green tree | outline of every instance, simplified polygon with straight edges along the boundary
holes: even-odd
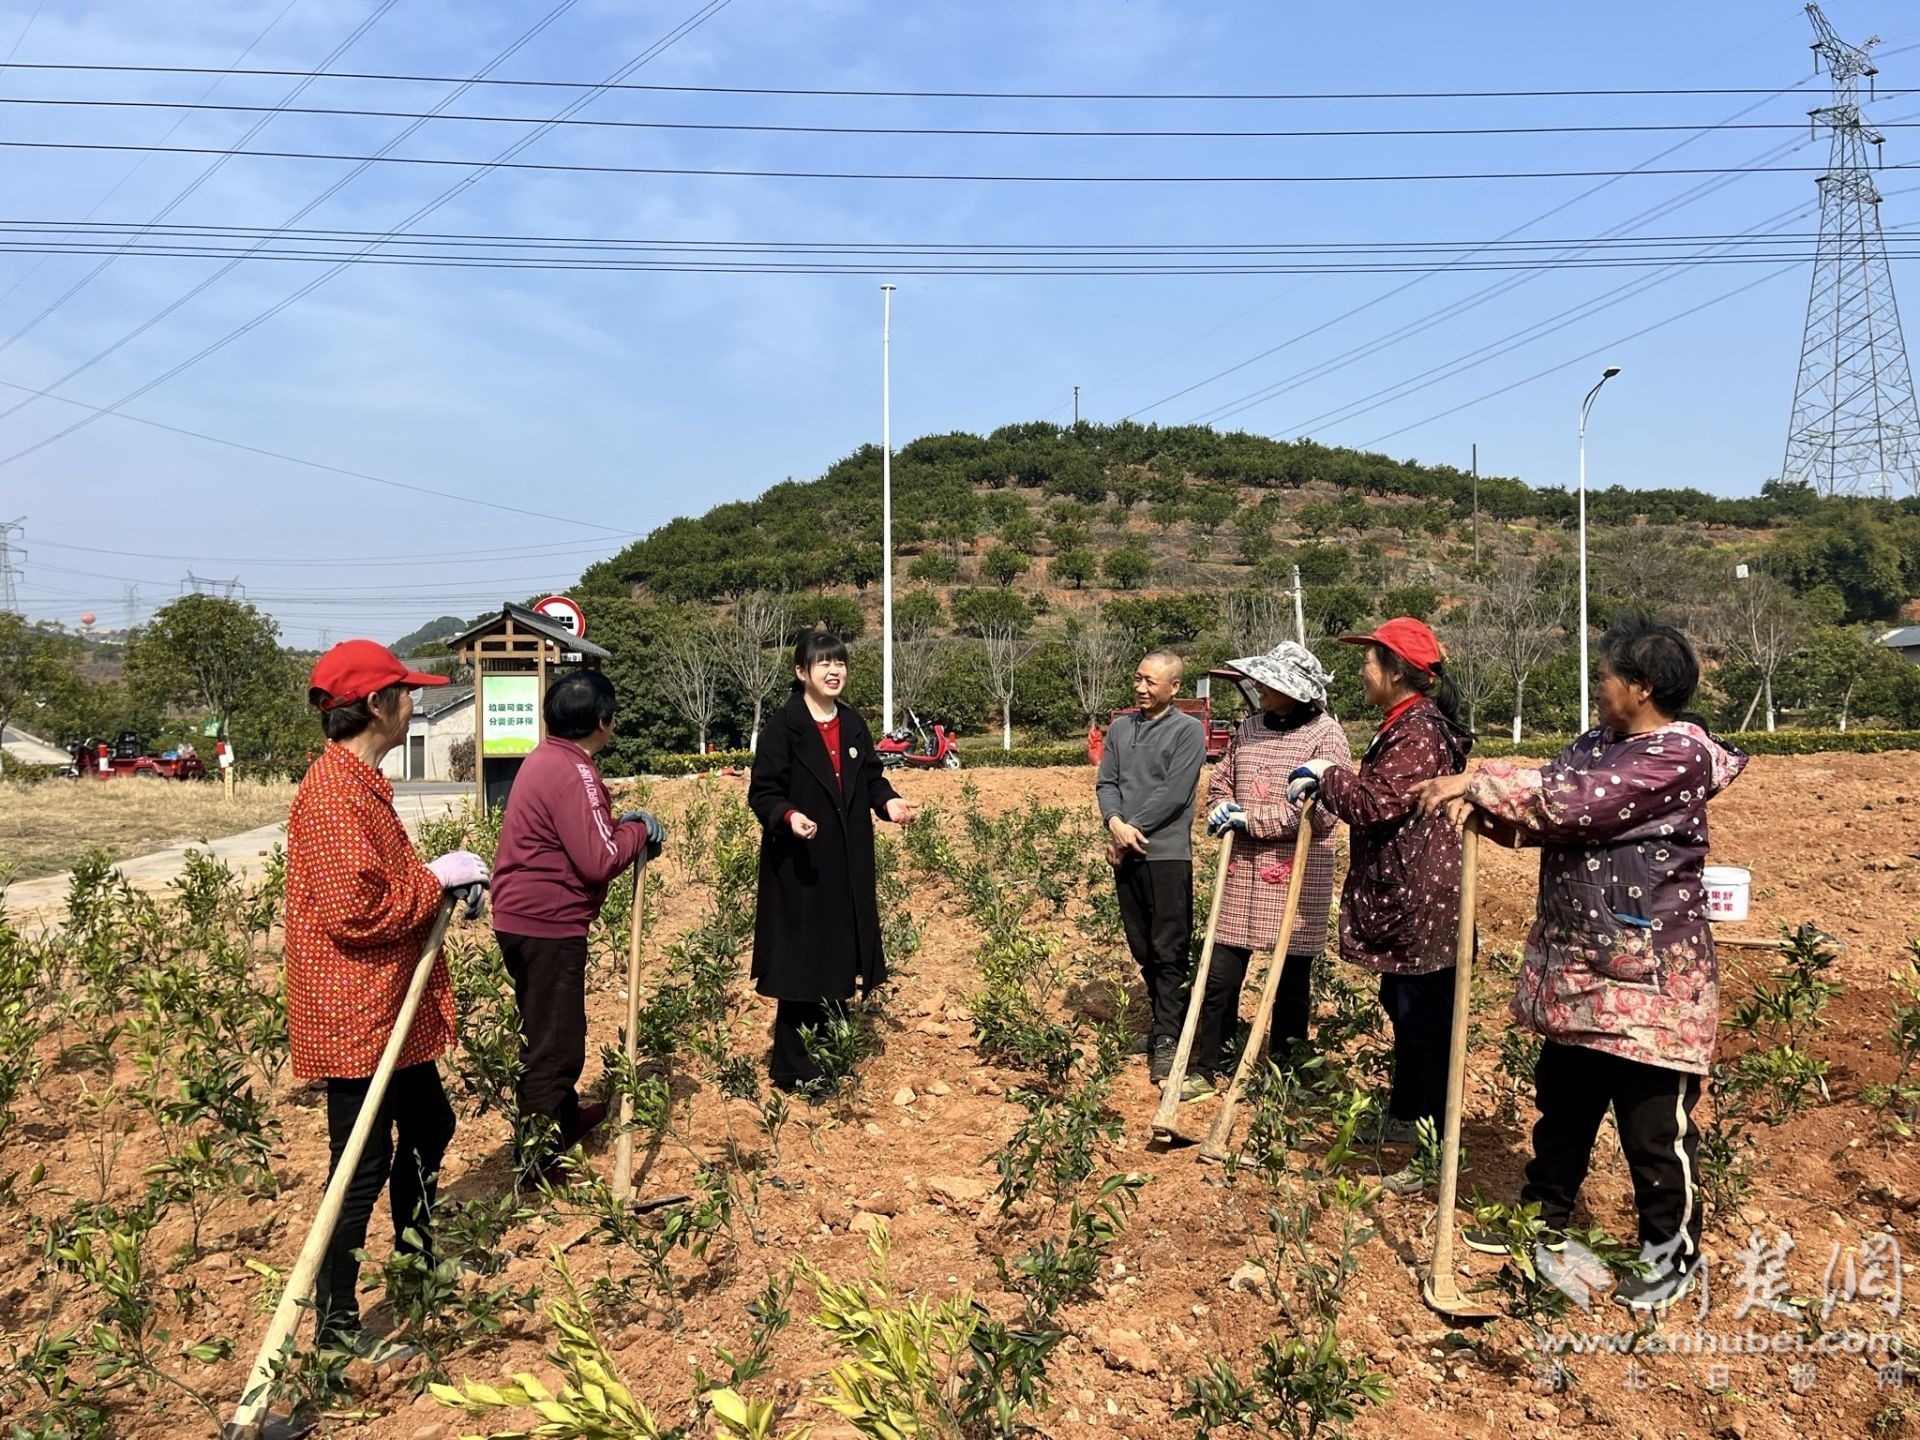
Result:
[[[1241,510],[1234,518],[1233,526],[1238,542],[1238,553],[1241,563],[1251,566],[1274,552],[1274,541],[1267,512],[1258,508]]]
[[[161,706],[193,707],[215,718],[221,738],[229,737],[236,718],[274,709],[283,699],[289,673],[281,661],[277,624],[249,603],[209,594],[187,594],[169,603],[132,634],[126,649],[126,672],[133,687]]]
[[[1187,501],[1186,512],[1189,520],[1199,534],[1209,537],[1232,517],[1239,507],[1237,496],[1231,490],[1210,486],[1195,492]]]
[[[1007,586],[1030,569],[1031,563],[1028,557],[1010,545],[997,544],[988,548],[979,565],[982,577],[1002,586]]]
[[[1018,512],[1010,515],[999,522],[997,533],[1002,543],[1025,555],[1031,555],[1036,552],[1041,535],[1041,526],[1023,501]]]
[[[30,624],[16,612],[0,610],[0,729],[42,709],[64,706],[77,696],[79,686],[75,669],[81,647],[79,641],[58,631]]]
[[[964,588],[951,592],[949,602],[955,628],[976,636],[983,634],[990,626],[1011,626],[1023,632],[1032,623],[1033,615],[1028,602],[1018,594],[1009,590]]]
[[[1077,589],[1082,587],[1096,575],[1100,559],[1095,552],[1085,546],[1061,550],[1051,558],[1048,565],[1049,578],[1058,583],[1064,583]]]
[[[1381,609],[1386,616],[1408,616],[1423,621],[1431,620],[1439,602],[1439,594],[1431,585],[1415,584],[1390,589],[1382,596]]]
[[[1347,549],[1334,545],[1312,543],[1298,546],[1293,562],[1300,567],[1303,586],[1324,586],[1336,584],[1346,579],[1351,572],[1352,558]]]
[[[1151,579],[1155,569],[1152,557],[1144,548],[1129,543],[1107,553],[1102,562],[1101,568],[1104,578],[1115,587],[1124,590],[1138,589]]]
[[[907,568],[908,577],[913,580],[939,584],[950,583],[957,577],[959,567],[953,558],[945,552],[937,550],[928,550],[915,555]]]
[[[1317,500],[1300,506],[1294,515],[1294,522],[1301,532],[1316,539],[1332,532],[1340,523],[1339,511],[1331,501]]]

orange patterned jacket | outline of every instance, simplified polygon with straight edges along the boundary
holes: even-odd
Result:
[[[329,743],[303,779],[289,816],[285,942],[286,1002],[294,1073],[300,1078],[362,1078],[374,1073],[442,899],[442,884],[418,857],[394,809],[390,782],[339,743]],[[432,1060],[444,1052],[455,1034],[453,1000],[445,959],[437,959],[398,1064],[405,1066]]]

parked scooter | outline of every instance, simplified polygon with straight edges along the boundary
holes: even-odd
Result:
[[[952,734],[937,721],[930,730],[909,710],[909,723],[901,725],[878,740],[875,747],[884,770],[903,766],[924,769],[938,768],[957,769],[963,764]]]

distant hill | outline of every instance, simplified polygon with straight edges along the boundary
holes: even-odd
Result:
[[[892,465],[897,611],[943,653],[922,686],[924,709],[977,731],[992,722],[976,637],[995,615],[1027,623],[1037,639],[1012,717],[1030,733],[1060,736],[1085,729],[1064,678],[1073,674],[1071,620],[1098,616],[1130,646],[1171,645],[1205,666],[1292,631],[1291,605],[1282,598],[1299,567],[1308,635],[1338,675],[1342,706],[1355,709],[1354,650],[1322,640],[1401,612],[1431,619],[1475,685],[1477,710],[1509,715],[1521,689],[1538,724],[1571,725],[1576,680],[1569,626],[1577,497],[1568,490],[1373,453],[1192,426],[1029,424],[921,437],[900,448]],[[1728,611],[1739,566],[1781,582],[1809,628],[1891,621],[1920,587],[1920,498],[1887,502],[1821,498],[1805,487],[1766,480],[1753,496],[1725,498],[1688,486],[1595,489],[1588,496],[1594,624],[1623,609],[1651,610],[1688,628],[1715,659],[1720,702],[1738,719],[1755,687],[1735,656]],[[795,624],[821,623],[870,640],[879,623],[881,452],[864,445],[812,481],[778,483],[759,496],[674,520],[585,571],[576,590],[597,632],[646,649],[684,620],[711,616],[756,589],[794,596]],[[640,750],[692,732],[650,675],[619,674],[623,729]],[[1842,698],[1848,685],[1794,661],[1776,683]],[[1518,682],[1506,651],[1524,652],[1530,629],[1548,636]],[[856,655],[853,696],[862,704],[876,684],[872,664]],[[727,701],[715,723],[719,733],[745,733]],[[1529,587],[1546,597],[1536,617],[1524,605]]]
[[[479,622],[466,620],[453,616],[442,616],[425,624],[394,642],[391,648],[395,654],[404,657],[416,653],[420,646],[440,641],[465,632]]]

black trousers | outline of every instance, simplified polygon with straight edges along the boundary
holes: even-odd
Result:
[[[1440,1125],[1444,1115],[1456,971],[1451,967],[1422,975],[1381,974],[1379,991],[1381,1004],[1389,1019],[1393,1034],[1394,1062],[1388,1109],[1389,1118],[1410,1122],[1429,1117]]]
[[[1177,1041],[1184,1019],[1193,919],[1191,860],[1149,862],[1130,856],[1115,871],[1119,906],[1128,946],[1141,971],[1152,1015],[1150,1041]]]
[[[1215,942],[1189,1067],[1194,1073],[1213,1074],[1221,1070],[1221,1057],[1232,1039],[1238,1020],[1239,1000],[1253,952],[1249,948]],[[1311,1009],[1311,978],[1315,955],[1294,954],[1286,956],[1276,995],[1267,1041],[1268,1050],[1277,1060],[1287,1060],[1294,1046],[1306,1043]],[[1249,1036],[1248,1045],[1256,1044],[1255,1037]]]
[[[586,1042],[585,975],[588,956],[587,937],[542,938],[496,932],[507,970],[513,981],[522,1029],[521,1072],[516,1099],[523,1120],[541,1116],[552,1123],[557,1139],[576,1134],[580,1105],[576,1087],[584,1066]]]
[[[824,1072],[807,1052],[803,1030],[811,1029],[824,1038],[825,1027],[848,1014],[845,1000],[802,1001],[782,999],[777,1002],[770,1063],[770,1078],[776,1087],[788,1091],[821,1078]]]
[[[1539,1117],[1533,1133],[1534,1155],[1526,1169],[1522,1203],[1540,1203],[1543,1222],[1561,1229],[1569,1222],[1604,1115],[1611,1105],[1632,1181],[1640,1242],[1651,1251],[1665,1251],[1683,1270],[1695,1263],[1702,1229],[1702,1212],[1697,1192],[1698,1130],[1691,1118],[1701,1090],[1700,1076],[1592,1050],[1548,1041],[1543,1044],[1535,1073]]]
[[[396,1251],[416,1250],[432,1258],[430,1219],[441,1162],[455,1129],[455,1119],[434,1061],[396,1069],[345,1195],[342,1210],[315,1282],[315,1304],[322,1344],[360,1326],[357,1286],[360,1266],[353,1253],[364,1248],[375,1202],[391,1176],[390,1194]],[[370,1077],[327,1079],[327,1107],[330,1154],[329,1179],[337,1167],[370,1084]],[[406,1237],[409,1230],[420,1238],[417,1246]]]

